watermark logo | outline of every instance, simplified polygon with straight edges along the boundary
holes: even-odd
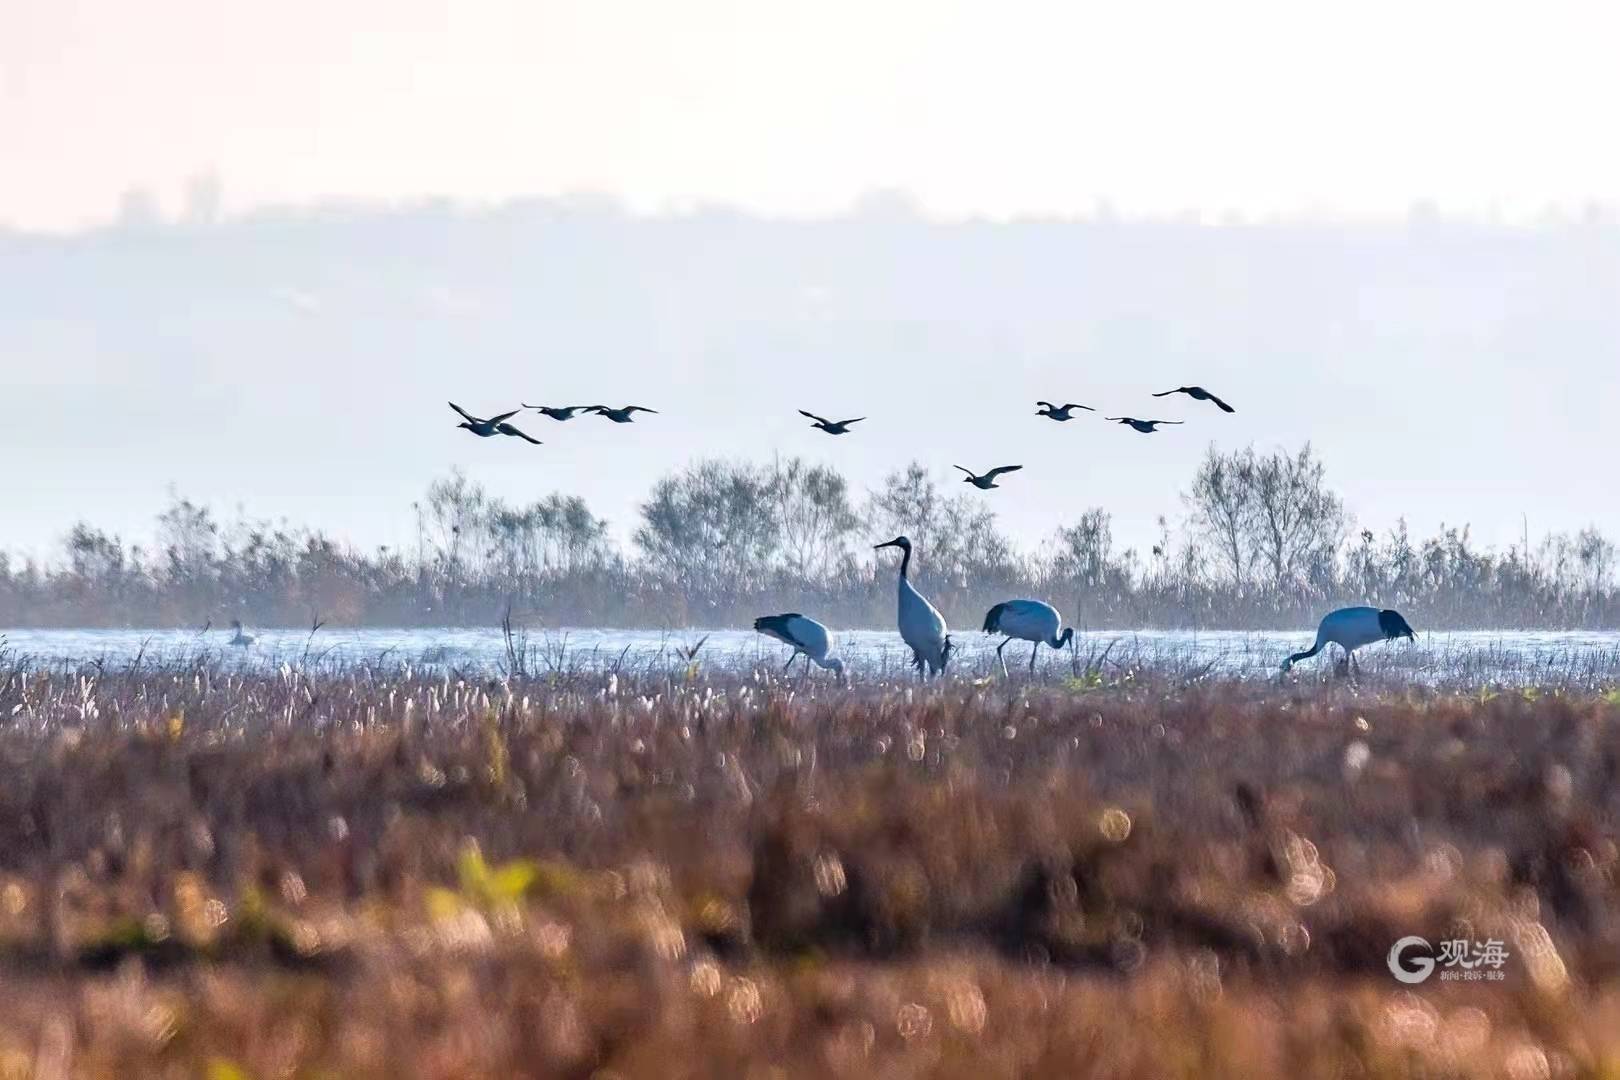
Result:
[[[1401,982],[1413,985],[1424,983],[1441,967],[1440,979],[1444,981],[1501,981],[1506,977],[1502,969],[1510,957],[1501,940],[1489,939],[1481,942],[1458,939],[1441,941],[1438,955],[1427,939],[1416,935],[1400,938],[1391,948],[1387,957],[1387,964],[1393,976]]]

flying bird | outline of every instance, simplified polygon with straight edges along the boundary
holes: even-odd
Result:
[[[517,437],[535,445],[543,445],[542,441],[530,436],[508,422],[501,422],[495,426],[496,432],[503,435]]]
[[[1170,391],[1152,394],[1157,398],[1179,393],[1185,394],[1194,400],[1211,402],[1226,413],[1234,413],[1235,409],[1214,394],[1199,386],[1183,386]]]
[[[1415,633],[1401,614],[1391,609],[1380,610],[1369,606],[1356,606],[1332,611],[1321,620],[1314,645],[1308,650],[1292,654],[1281,665],[1285,673],[1297,662],[1314,656],[1329,644],[1338,644],[1344,651],[1346,669],[1350,667],[1355,649],[1381,641],[1403,638],[1415,641]]]
[[[1127,417],[1111,418],[1107,418],[1107,420],[1130,425],[1138,432],[1150,434],[1154,432],[1159,425],[1175,425],[1182,424],[1182,421],[1153,420],[1145,420]]]
[[[898,629],[903,640],[913,653],[913,665],[921,676],[943,674],[954,649],[945,620],[938,610],[911,585],[908,578],[909,565],[912,555],[912,543],[905,535],[875,546],[874,550],[898,546],[903,552],[898,584]]]
[[[848,433],[849,426],[867,418],[863,417],[837,421],[831,421],[801,409],[799,414],[817,421],[811,426],[822,430],[831,435],[839,435]]]
[[[572,419],[576,413],[587,410],[588,407],[580,406],[555,407],[549,406],[535,406],[523,403],[524,408],[532,409],[557,421],[566,421]]]
[[[521,410],[514,410],[486,419],[477,417],[469,413],[454,402],[448,402],[451,408],[464,418],[464,422],[456,426],[467,429],[476,435],[485,438],[504,433],[499,430],[500,426]]]
[[[657,410],[634,405],[629,405],[616,409],[598,405],[585,407],[585,411],[594,412],[620,424],[633,422],[632,413],[639,412],[657,413]]]
[[[842,679],[844,675],[844,665],[841,659],[831,654],[833,643],[826,625],[797,612],[758,617],[754,623],[754,630],[792,647],[793,651],[783,669],[785,673],[801,653],[805,658],[805,674],[808,675],[811,662],[834,672]]]
[[[1071,403],[1059,407],[1049,402],[1043,401],[1037,401],[1037,406],[1045,406],[1037,411],[1037,415],[1061,422],[1073,419],[1072,410],[1079,409],[1090,411],[1097,411],[1089,406]]]
[[[1062,621],[1059,612],[1049,604],[1031,599],[1018,599],[997,604],[988,611],[983,624],[983,632],[1007,635],[996,651],[1004,676],[1008,673],[1002,651],[1014,638],[1034,642],[1030,659],[1029,671],[1033,674],[1040,644],[1044,643],[1057,650],[1072,643],[1074,632],[1072,625],[1059,632]]]
[[[976,475],[964,467],[956,464],[955,468],[967,474],[964,482],[972,484],[982,490],[989,490],[1000,486],[994,481],[999,475],[1020,470],[1022,465],[1012,465],[993,468],[982,475]]]

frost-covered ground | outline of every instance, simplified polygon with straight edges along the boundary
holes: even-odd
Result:
[[[262,630],[249,648],[229,646],[230,631],[78,630],[11,631],[0,636],[0,644],[12,662],[36,668],[100,664],[122,668],[136,662],[166,665],[206,660],[232,667],[339,667],[360,664],[454,669],[462,673],[499,673],[513,666],[514,655],[500,630],[456,629],[323,629],[318,632]],[[1611,685],[1620,682],[1620,632],[1494,630],[1421,634],[1416,643],[1388,643],[1363,649],[1357,656],[1363,672],[1427,682]],[[1260,677],[1274,675],[1286,654],[1310,646],[1312,631],[1295,632],[1201,631],[1097,631],[1078,636],[1073,651],[1038,650],[1037,670],[1048,678],[1094,671],[1110,676],[1130,667],[1191,676]],[[640,673],[687,667],[693,660],[709,668],[736,671],[785,662],[788,649],[751,631],[693,629],[680,631],[578,630],[531,631],[511,643],[527,673],[619,671]],[[854,630],[838,635],[838,648],[854,678],[890,678],[903,675],[910,656],[895,633]],[[976,677],[993,673],[999,637],[968,630],[954,631],[953,674]],[[1030,645],[1015,641],[1004,653],[1014,673],[1027,669]],[[1337,664],[1337,649],[1329,659],[1320,657],[1295,668],[1303,678]]]

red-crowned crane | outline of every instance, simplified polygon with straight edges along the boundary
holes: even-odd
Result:
[[[1401,614],[1391,609],[1380,610],[1369,606],[1356,606],[1335,610],[1324,617],[1319,625],[1316,640],[1310,649],[1290,655],[1282,664],[1282,671],[1286,672],[1297,662],[1314,656],[1330,644],[1338,644],[1345,651],[1345,666],[1349,667],[1356,649],[1379,641],[1403,638],[1415,641],[1415,633]]]
[[[808,675],[811,662],[836,673],[842,681],[844,674],[844,662],[832,653],[833,641],[828,628],[816,620],[795,612],[758,617],[753,624],[756,631],[787,644],[793,649],[783,669],[784,674],[799,655],[805,656],[805,674]]]
[[[903,641],[913,650],[913,665],[921,676],[943,674],[953,648],[945,619],[909,582],[908,571],[912,553],[912,542],[904,535],[875,546],[875,550],[890,547],[899,547],[903,553],[898,582],[898,628]]]
[[[1006,637],[996,651],[1005,677],[1007,670],[1002,650],[1015,638],[1034,643],[1031,654],[1029,667],[1030,673],[1034,673],[1036,658],[1040,645],[1044,643],[1056,650],[1071,644],[1074,636],[1073,626],[1065,628],[1059,633],[1062,622],[1060,613],[1051,605],[1032,599],[1018,599],[996,604],[986,615],[983,626],[984,633],[1001,633]]]

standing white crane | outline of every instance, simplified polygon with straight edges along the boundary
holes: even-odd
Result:
[[[1381,610],[1366,606],[1342,608],[1329,613],[1321,620],[1315,642],[1310,649],[1290,655],[1282,664],[1282,671],[1287,672],[1295,662],[1314,656],[1330,643],[1339,645],[1345,651],[1345,667],[1349,667],[1355,650],[1363,646],[1381,641],[1403,638],[1415,641],[1415,633],[1401,614],[1391,609]]]
[[[912,553],[912,542],[903,535],[873,548],[899,547],[903,552],[898,584],[898,628],[903,641],[913,650],[914,664],[920,676],[944,674],[953,647],[946,622],[938,610],[912,586],[908,579],[908,571]]]
[[[1042,642],[1057,650],[1071,644],[1074,636],[1074,627],[1063,628],[1060,636],[1061,615],[1053,606],[1033,599],[1018,599],[997,604],[988,611],[982,629],[987,633],[999,633],[1007,636],[996,651],[1005,677],[1007,670],[1002,650],[1015,638],[1034,643],[1030,659],[1029,670],[1034,673],[1036,657]]]
[[[832,638],[827,626],[798,612],[758,617],[753,625],[756,631],[785,643],[794,649],[783,668],[784,674],[799,655],[805,656],[805,674],[808,675],[811,662],[836,673],[842,681],[844,674],[844,665],[842,659],[830,654],[833,646]]]

